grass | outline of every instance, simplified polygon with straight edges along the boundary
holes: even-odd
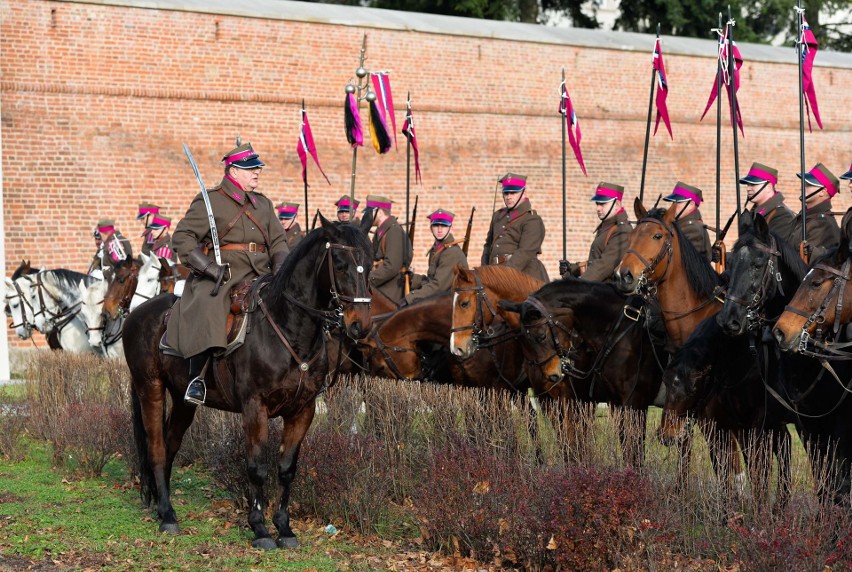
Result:
[[[0,385],[0,403],[5,403],[9,404],[14,403],[21,403],[26,401],[27,393],[26,383],[16,383],[12,384]]]
[[[183,531],[179,536],[160,535],[152,512],[141,508],[138,491],[127,479],[127,469],[121,461],[110,461],[102,478],[69,480],[54,471],[50,464],[51,454],[46,444],[27,441],[28,453],[24,461],[6,464],[0,471],[0,499],[0,569],[5,564],[23,566],[40,562],[75,568],[107,567],[113,570],[160,569],[273,570],[371,570],[370,558],[389,553],[387,546],[325,533],[323,523],[297,520],[293,527],[303,545],[296,550],[264,552],[250,548],[251,532],[245,525],[245,514],[236,511],[230,502],[213,490],[205,472],[193,466],[178,468],[173,478],[173,500]],[[364,554],[368,544],[370,555]]]

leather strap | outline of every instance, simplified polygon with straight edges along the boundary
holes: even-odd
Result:
[[[266,252],[266,248],[264,245],[252,242],[248,243],[232,243],[220,246],[220,250],[229,251],[237,251],[260,252]]]

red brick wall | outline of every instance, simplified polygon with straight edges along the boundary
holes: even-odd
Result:
[[[303,202],[296,145],[299,101],[306,102],[322,164],[332,183],[330,187],[312,170],[310,204],[333,216],[333,201],[348,190],[352,155],[344,136],[342,110],[345,83],[354,75],[362,34],[368,32],[367,67],[391,70],[400,129],[406,91],[412,93],[423,167],[420,213],[444,206],[466,221],[471,205],[478,206],[470,254],[478,260],[487,226],[496,178],[507,170],[528,175],[530,201],[544,218],[548,233],[542,258],[553,276],[561,253],[561,141],[557,89],[563,64],[582,129],[587,178],[568,157],[568,255],[573,261],[585,257],[597,221],[588,198],[601,178],[625,185],[630,202],[638,194],[648,97],[650,51],[634,52],[300,22],[36,0],[10,0],[0,5],[2,65],[2,154],[7,276],[23,257],[41,265],[85,270],[92,254],[91,228],[99,217],[112,216],[128,238],[142,231],[134,216],[138,201],[153,200],[176,222],[198,189],[180,146],[189,143],[208,187],[221,177],[220,159],[239,133],[257,149],[269,167],[262,175],[261,190],[276,202],[285,199]],[[674,142],[661,132],[650,143],[645,201],[670,190],[677,178],[705,189],[705,222],[715,222],[715,115],[698,122],[714,76],[714,59],[667,54]],[[798,112],[795,65],[750,62],[746,45],[740,97],[747,133],[738,141],[743,174],[754,159],[777,167],[790,207],[798,191]],[[815,78],[825,130],[806,135],[808,168],[820,160],[838,174],[848,167],[852,150],[849,88],[852,69],[817,68]],[[357,198],[372,192],[390,195],[404,208],[405,165],[404,140],[400,135],[400,150],[379,157],[370,147],[358,151]],[[723,128],[723,213],[731,213],[734,203],[731,128]],[[416,268],[423,271],[430,235],[422,217],[416,243]],[[851,202],[845,189],[834,210],[844,210]]]

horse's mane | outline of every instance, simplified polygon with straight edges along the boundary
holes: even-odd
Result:
[[[781,256],[781,261],[790,271],[798,282],[802,281],[808,270],[807,266],[801,259],[797,251],[778,234],[770,231],[770,235],[774,237],[777,246]],[[758,239],[753,226],[748,226],[743,229],[744,231],[737,240],[734,246],[734,250],[743,247],[752,247]]]
[[[501,265],[489,265],[480,267],[475,269],[479,274],[483,284],[493,289],[501,289],[505,291],[532,292],[537,290],[543,286],[543,282],[527,274],[510,267]]]
[[[61,268],[45,271],[41,274],[43,278],[48,278],[57,287],[67,291],[76,291],[79,283],[82,280],[86,286],[88,286],[100,280],[95,277],[68,269]]]
[[[451,295],[452,291],[439,291],[417,300],[408,306],[409,307],[436,300],[436,299],[445,298]]]

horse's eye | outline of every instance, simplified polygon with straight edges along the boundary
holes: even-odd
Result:
[[[653,239],[655,240],[659,240],[663,237],[662,233],[657,233],[653,235]]]
[[[125,282],[125,278],[120,278],[119,281],[120,284],[124,284]]]
[[[470,302],[468,301],[461,301],[458,305],[462,308],[467,308],[470,306]]]
[[[814,288],[818,288],[823,284],[824,280],[820,278],[814,278],[816,279],[812,280],[811,285]]]

